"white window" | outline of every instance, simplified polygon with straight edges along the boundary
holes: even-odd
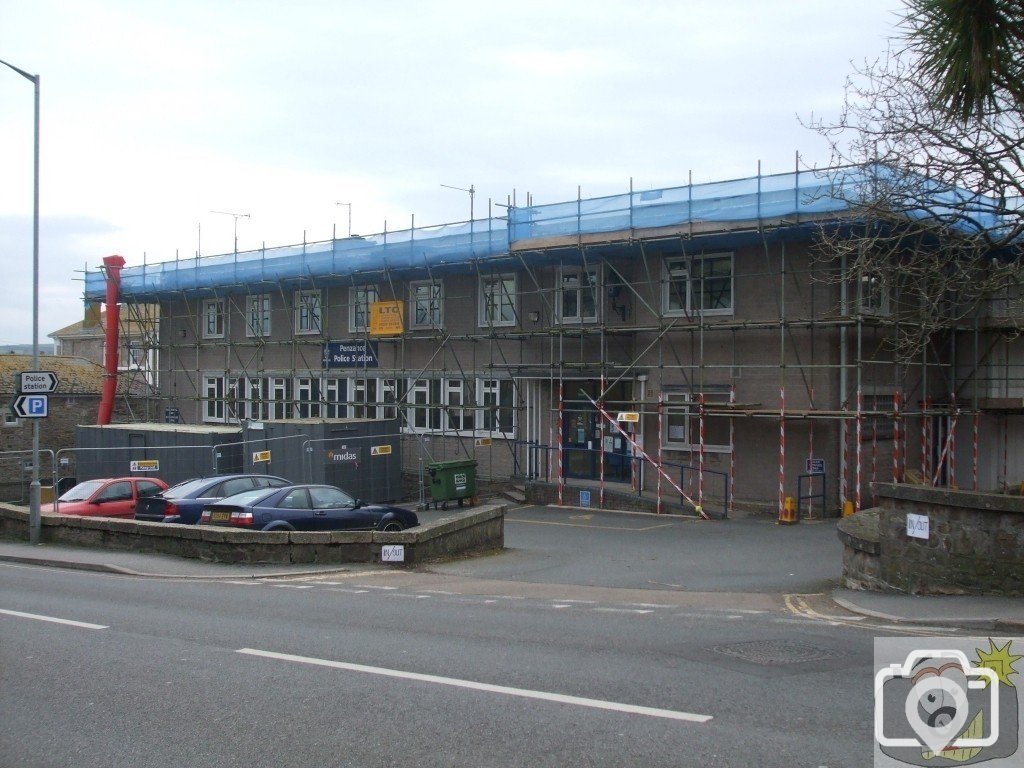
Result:
[[[4,426],[13,427],[18,425],[19,419],[12,413],[5,411],[4,416]]]
[[[442,320],[443,290],[441,281],[427,281],[410,283],[411,327],[418,328],[442,328]]]
[[[307,290],[305,291],[295,291],[294,296],[294,325],[296,334],[322,334],[321,294],[320,290]]]
[[[273,377],[268,380],[269,386],[269,419],[287,419],[291,417],[291,379],[283,377]]]
[[[411,429],[418,431],[426,431],[439,430],[441,423],[440,393],[441,383],[440,379],[416,379],[410,383],[408,401],[410,405],[408,425]]]
[[[875,273],[864,273],[859,276],[858,283],[858,306],[862,314],[888,315],[890,310],[889,295],[886,283],[882,277]]]
[[[246,315],[247,319],[246,332],[247,337],[266,337],[270,335],[271,329],[271,296],[267,294],[247,296],[246,303]]]
[[[348,418],[347,389],[348,380],[344,378],[336,378],[332,377],[324,379],[324,397],[325,403],[322,415],[326,418]]]
[[[512,326],[516,324],[517,315],[516,306],[516,275],[500,275],[482,277],[480,283],[480,313],[479,322],[481,326]]]
[[[378,418],[377,397],[377,378],[355,378],[351,380],[353,408],[353,418]]]
[[[295,386],[296,398],[296,418],[320,418],[321,412],[320,378],[316,377],[297,377]]]
[[[733,255],[729,253],[666,258],[663,298],[663,308],[666,315],[703,314],[733,314]]]
[[[515,429],[515,392],[514,381],[507,379],[481,379],[480,384],[480,393],[479,402],[483,406],[479,428],[487,432],[508,436],[514,435]]]
[[[223,376],[212,375],[203,377],[203,420],[207,422],[225,422],[225,380]]]
[[[406,384],[404,379],[382,379],[380,391],[382,395],[381,401],[384,405],[383,412],[383,418],[388,419],[398,418],[398,410],[397,403],[404,399],[405,390]]]
[[[560,274],[560,283],[556,298],[556,311],[558,317],[562,323],[582,322],[593,322],[597,320],[597,298],[598,274],[596,270],[571,269],[563,269]]]
[[[376,286],[357,286],[349,288],[349,326],[351,332],[365,332],[369,330],[369,313],[371,304],[379,300],[379,294]]]
[[[203,301],[203,338],[211,339],[224,337],[226,320],[225,313],[225,305],[223,299],[208,299]]]
[[[254,421],[262,421],[266,415],[263,391],[265,383],[262,378],[245,378],[240,380],[238,391],[239,392],[238,413],[239,418]]]
[[[447,429],[459,431],[474,431],[476,410],[472,406],[474,399],[475,380],[466,381],[459,379],[445,379],[443,390]]]
[[[669,390],[663,393],[664,401],[664,432],[662,442],[663,448],[696,451],[700,448],[701,399],[699,394],[687,391]],[[723,389],[707,390],[703,393],[704,416],[703,420],[704,432],[704,450],[710,452],[729,452],[729,422],[727,416],[709,415],[706,409],[729,404],[729,392]]]

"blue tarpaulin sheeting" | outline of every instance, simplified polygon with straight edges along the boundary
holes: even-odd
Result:
[[[559,237],[699,224],[730,224],[784,220],[793,225],[803,216],[839,215],[850,210],[859,190],[868,190],[878,183],[893,184],[890,170],[877,168],[806,171],[652,190],[554,204],[509,208],[509,219],[490,219],[307,244],[125,267],[121,274],[121,295],[124,302],[138,303],[191,295],[221,294],[251,291],[267,284],[352,284],[376,282],[382,271],[440,273],[468,263],[488,262],[497,267],[507,260],[510,247],[529,251],[530,242]],[[909,218],[938,216],[963,209],[965,202],[976,209],[977,226],[997,231],[1001,222],[996,212],[1008,205],[964,190],[935,190],[930,200],[937,204],[927,210],[906,209]],[[86,274],[85,299],[100,302],[106,297],[103,272]],[[958,220],[954,227],[969,229],[972,223]]]

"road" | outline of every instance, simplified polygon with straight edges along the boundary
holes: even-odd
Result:
[[[509,553],[417,571],[362,569],[317,577],[204,581],[176,581],[0,564],[0,755],[4,766],[135,766],[707,766],[870,766],[872,637],[896,630],[839,612],[822,596],[772,590],[716,591],[732,583],[725,575],[685,575],[687,568],[650,565],[638,553],[630,563],[626,549],[659,554],[666,538],[693,539],[683,522],[639,542],[632,536],[653,518],[549,516],[523,509],[508,516]],[[792,562],[770,575],[779,558],[768,552],[762,581],[787,580]],[[619,539],[614,563],[602,546]],[[577,536],[581,547],[565,548],[566,536]],[[692,582],[693,589],[674,588],[672,579]],[[722,557],[705,545],[706,557]]]

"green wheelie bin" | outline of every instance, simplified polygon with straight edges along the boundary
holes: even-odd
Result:
[[[477,461],[468,459],[434,462],[426,466],[426,470],[429,476],[429,483],[431,499],[436,508],[447,509],[448,503],[456,500],[461,507],[464,499],[472,499],[476,494],[476,473]]]

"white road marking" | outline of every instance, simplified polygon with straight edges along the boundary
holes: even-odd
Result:
[[[611,711],[697,723],[705,723],[712,720],[712,716],[665,709],[655,708],[534,690],[515,688],[472,681],[377,667],[247,648],[235,651],[241,654],[318,666],[462,688],[486,692],[548,701]]]
[[[339,587],[329,587],[326,591],[331,591],[352,594],[365,594],[369,592],[369,590],[363,589],[354,589]]]
[[[110,628],[109,626],[52,617],[10,610],[0,609],[0,614],[43,621],[89,629],[95,629],[97,630]]]
[[[315,585],[307,585],[285,584],[276,583],[270,585],[276,588],[295,589],[301,590],[310,589]]]
[[[450,596],[457,596],[461,595],[461,593],[450,591],[442,590],[426,589],[422,590],[422,592],[430,594]]]
[[[394,586],[366,585],[364,584],[357,584],[352,586],[368,590],[382,590],[386,591],[397,590],[398,588]]]
[[[643,609],[625,608],[603,607],[597,607],[592,610],[599,612],[610,613],[648,614],[653,612],[651,610]]]

